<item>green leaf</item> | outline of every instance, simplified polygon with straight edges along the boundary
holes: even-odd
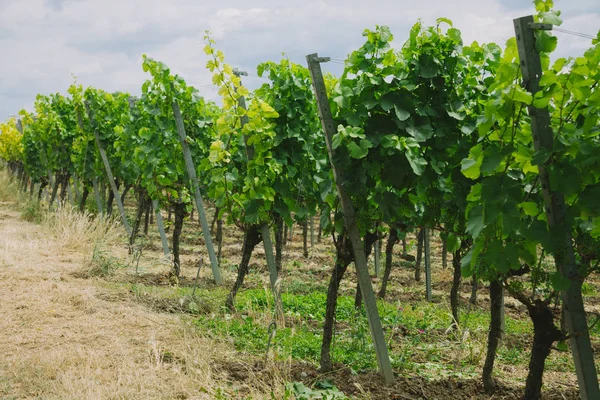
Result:
[[[461,241],[458,236],[452,233],[450,233],[447,238],[446,240],[446,244],[448,252],[453,253],[457,251],[460,247],[461,243]]]
[[[361,141],[360,139],[360,146],[363,150],[367,150],[373,147],[373,145],[370,141],[366,139],[362,139]]]
[[[500,148],[496,146],[492,146],[485,149],[483,153],[483,160],[481,164],[481,173],[490,173],[494,171],[500,164],[502,160],[502,154]]]
[[[343,140],[343,134],[339,132],[335,134],[334,133],[332,140],[332,149],[336,149],[339,147]]]
[[[557,350],[558,350],[562,352],[568,352],[569,350],[569,348],[565,341],[561,340],[556,345]]]
[[[465,124],[461,126],[461,132],[467,135],[469,135],[474,132],[476,128],[476,124],[474,123],[465,123]]]
[[[438,75],[438,66],[434,60],[431,55],[422,54],[419,58],[419,67],[420,75],[424,78],[429,79],[434,77]]]
[[[540,21],[546,24],[548,24],[560,26],[562,23],[562,19],[559,17],[560,13],[558,12],[553,11],[549,11],[547,12],[540,12],[539,15]]]
[[[466,158],[461,161],[461,171],[464,176],[470,179],[475,179],[479,178],[480,174],[480,170],[482,163],[483,159],[482,154],[482,147],[481,143],[475,146],[470,150],[469,154],[469,158]]]
[[[481,205],[477,205],[470,210],[466,230],[473,238],[477,238],[484,227],[484,223],[483,208]]]
[[[536,50],[539,52],[549,53],[553,52],[556,48],[557,44],[557,37],[551,35],[545,31],[538,31],[535,44],[536,46]]]
[[[414,137],[417,141],[422,142],[431,138],[434,132],[432,127],[428,124],[417,126],[408,126],[406,129],[407,133]]]
[[[532,103],[533,98],[532,94],[528,92],[524,89],[522,87],[514,85],[512,91],[511,96],[514,101],[520,102],[529,105]]]
[[[340,92],[338,96],[333,96],[333,100],[341,109],[348,107],[350,103],[350,98],[353,96],[354,92],[352,88],[348,86],[341,86],[341,94]]]
[[[461,259],[461,275],[464,277],[468,277],[472,276],[479,257],[483,249],[483,241],[475,241],[474,245],[470,248],[466,255]]]
[[[399,105],[394,105],[395,112],[397,117],[400,121],[405,121],[410,117],[410,113],[407,111],[399,107],[397,106]]]
[[[359,127],[346,127],[344,130],[347,135],[352,138],[365,138],[364,129]]]
[[[549,175],[551,190],[561,192],[567,196],[574,194],[579,193],[582,182],[582,175],[576,167],[569,163],[552,164],[547,170]]]
[[[445,23],[447,24],[451,27],[453,27],[453,24],[451,20],[443,17],[441,17],[436,19],[436,25],[440,25],[441,23]]]
[[[535,166],[536,165],[541,165],[545,163],[549,158],[551,154],[545,147],[542,147],[534,153],[531,160],[531,164]]]
[[[480,163],[478,163],[478,161],[470,159],[463,159],[461,163],[461,170],[464,176],[471,179],[477,179],[480,175]]]
[[[553,0],[534,0],[535,10],[541,13],[544,12],[547,12],[551,10],[553,6]]]
[[[361,159],[365,157],[368,153],[368,147],[364,148],[362,146],[362,142],[365,139],[361,140],[361,146],[358,145],[354,142],[350,142],[347,146],[347,147],[350,152],[350,156],[355,159]]]
[[[381,107],[386,112],[390,110],[394,107],[395,107],[395,101],[394,97],[390,94],[383,96],[380,101]]]
[[[583,214],[587,216],[596,217],[600,215],[600,201],[597,200],[600,199],[600,184],[596,184],[586,187],[580,194],[578,204]]]
[[[427,162],[424,158],[417,156],[410,151],[406,151],[408,152],[405,152],[406,157],[413,171],[417,176],[421,176],[424,171],[426,164],[427,166]]]
[[[455,43],[460,44],[462,44],[461,30],[454,28],[449,28],[447,32],[448,37],[452,39]]]
[[[463,112],[459,112],[451,111],[447,110],[447,114],[451,117],[457,120],[462,121],[466,116],[467,115]]]
[[[552,274],[550,278],[551,278],[551,283],[553,288],[558,291],[566,291],[570,286],[570,282],[568,278],[562,276],[560,272],[557,271]]]
[[[488,244],[485,255],[486,261],[491,265],[498,271],[504,274],[510,270],[510,265],[508,262],[503,250],[502,242],[498,240],[491,240]]]
[[[523,202],[518,205],[523,211],[526,215],[531,216],[537,216],[539,213],[539,209],[536,203],[532,202]]]
[[[523,261],[529,265],[535,265],[537,261],[537,243],[533,242],[525,242],[519,250],[519,256]]]

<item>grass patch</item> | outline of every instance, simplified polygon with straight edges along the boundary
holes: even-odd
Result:
[[[46,210],[45,211],[40,202],[32,200],[27,200],[21,207],[21,218],[26,221],[35,223],[39,224],[43,221]]]
[[[111,256],[109,251],[106,250],[103,246],[98,243],[95,244],[92,257],[87,267],[87,276],[94,277],[106,277],[114,274],[118,269],[126,267],[119,260],[117,257]]]
[[[46,213],[43,219],[42,224],[48,233],[54,237],[60,246],[72,250],[86,252],[92,250],[93,246],[100,242],[106,244],[118,242],[121,238],[123,230],[116,220],[106,217],[97,216],[95,217],[90,214],[81,213],[73,207],[66,205],[60,207],[53,212]]]
[[[445,376],[466,377],[475,377],[479,375],[479,366],[485,355],[485,346],[489,316],[481,310],[463,311],[461,318],[462,326],[458,330],[450,329],[451,318],[449,309],[444,305],[419,302],[406,306],[399,303],[379,301],[378,305],[394,368],[403,371],[414,371],[425,377],[438,378]],[[199,316],[195,323],[198,329],[213,338],[232,342],[237,350],[264,357],[268,340],[268,327],[273,318],[273,304],[271,294],[265,289],[251,289],[238,294],[236,305],[237,313],[231,316],[220,306],[212,313]],[[282,297],[287,326],[278,329],[272,344],[275,359],[285,360],[289,358],[308,361],[316,365],[319,361],[325,305],[325,293],[304,294],[284,293]],[[367,320],[363,310],[355,310],[353,296],[340,296],[338,304],[335,336],[332,351],[333,360],[349,367],[355,371],[372,370],[377,368]],[[522,350],[502,348],[500,357],[511,364],[527,364],[529,355]],[[517,336],[530,331],[527,321],[514,320],[507,316],[507,337]]]
[[[227,290],[220,288],[198,288],[193,293],[193,288],[185,287],[168,287],[142,284],[136,283],[130,284],[112,283],[105,284],[113,289],[115,285],[121,289],[126,289],[135,296],[136,300],[159,312],[176,313],[184,313],[196,315],[203,315],[215,313],[224,302],[227,294]]]

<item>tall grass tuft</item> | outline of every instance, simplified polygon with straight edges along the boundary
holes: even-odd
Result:
[[[52,212],[46,214],[42,222],[42,226],[56,239],[59,246],[76,251],[89,252],[98,243],[108,244],[118,242],[121,237],[121,230],[119,229],[118,222],[113,219],[108,217],[94,216],[88,213],[81,213],[73,207],[69,205],[64,205]]]

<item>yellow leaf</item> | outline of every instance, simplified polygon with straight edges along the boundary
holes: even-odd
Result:
[[[212,80],[213,84],[220,86],[223,80],[223,79],[221,75],[222,74],[216,73],[213,76]]]
[[[228,95],[228,90],[226,86],[221,86],[218,91],[218,94],[222,97],[224,97]]]
[[[213,60],[209,60],[206,65],[206,68],[210,70],[212,72],[214,72],[215,68],[215,62]]]
[[[246,87],[242,86],[240,86],[237,91],[240,96],[248,96],[250,92],[249,91]]]

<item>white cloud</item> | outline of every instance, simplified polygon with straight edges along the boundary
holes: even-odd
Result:
[[[231,64],[251,73],[244,81],[250,86],[256,86],[264,82],[255,76],[255,68],[259,62],[278,59],[284,51],[293,61],[304,63],[304,55],[315,52],[341,59],[363,42],[362,31],[375,25],[389,25],[395,35],[395,44],[402,45],[410,28],[419,18],[432,25],[439,16],[449,17],[462,32],[466,44],[472,41],[504,43],[513,33],[512,19],[533,12],[533,6],[518,0],[463,0],[459,2],[432,0],[425,2],[402,0],[255,0],[250,3],[239,0],[220,1],[203,0],[0,0],[0,48],[2,52],[0,63],[0,121],[24,107],[30,108],[37,93],[65,92],[75,74],[80,83],[99,87],[111,91],[118,90],[138,93],[146,77],[141,68],[141,55],[145,53],[164,62],[209,98],[216,98],[209,71],[204,68],[206,57],[202,51],[204,31],[208,28]],[[594,34],[600,26],[600,7],[595,0],[556,0],[556,7],[564,10],[564,28]],[[580,55],[590,43],[584,39],[559,33],[557,55]],[[340,73],[340,65],[327,65],[327,69]]]

